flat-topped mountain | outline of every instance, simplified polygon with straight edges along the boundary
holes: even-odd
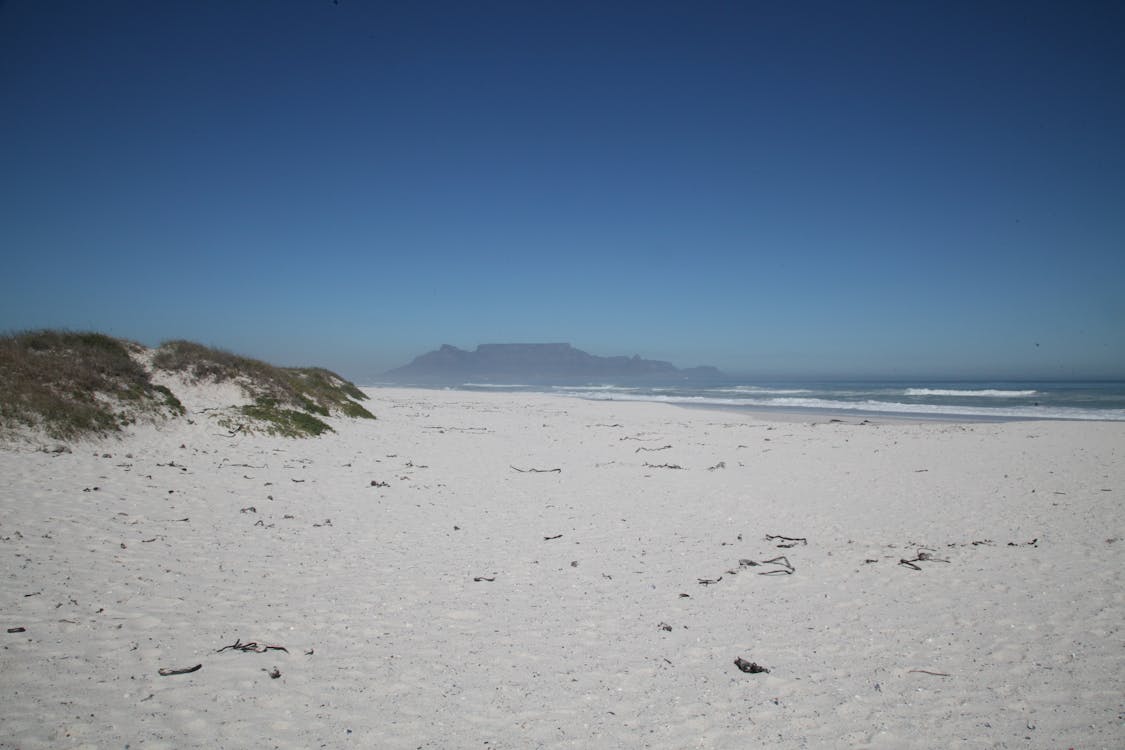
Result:
[[[544,343],[540,344],[481,344],[472,352],[448,345],[417,357],[409,364],[389,371],[384,375],[392,380],[439,382],[463,381],[468,378],[484,380],[507,379],[562,381],[591,378],[648,378],[659,377],[704,379],[721,377],[720,371],[713,367],[678,368],[668,362],[624,356],[603,357],[589,354],[566,343]]]

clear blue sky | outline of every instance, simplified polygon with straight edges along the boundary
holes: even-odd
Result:
[[[6,0],[0,10],[0,327],[95,329],[150,344],[184,337],[284,364],[322,364],[362,382],[441,344],[567,341],[596,355],[630,354],[765,376],[897,375],[1125,378],[1125,3],[1117,2],[475,2],[373,2],[361,0]]]

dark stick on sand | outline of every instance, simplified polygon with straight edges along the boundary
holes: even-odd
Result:
[[[168,676],[191,673],[200,670],[202,666],[200,663],[192,667],[176,669],[162,668],[157,671],[160,676]]]
[[[774,535],[766,534],[765,539],[769,541],[779,540],[785,543],[777,545],[780,548],[788,548],[796,546],[799,544],[807,545],[808,543],[806,538],[796,538],[779,535]]]

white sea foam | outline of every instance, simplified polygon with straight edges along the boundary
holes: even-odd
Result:
[[[728,388],[716,388],[714,392],[765,395],[791,395],[809,393],[814,392],[808,389],[774,388],[760,386],[736,386]]]
[[[553,389],[561,391],[590,392],[631,392],[639,389],[631,387],[605,384],[607,385],[566,386],[552,386]]]
[[[510,389],[521,388],[529,388],[532,386],[525,384],[512,384],[490,383],[463,383],[461,387],[472,388]]]
[[[729,407],[747,406],[764,408],[829,411],[849,411],[941,417],[971,417],[1005,419],[1044,419],[1125,421],[1125,409],[1083,409],[1063,407],[1017,406],[1007,407],[961,406],[930,404],[915,404],[874,400],[846,401],[818,398],[721,398],[702,396],[675,396],[623,393],[575,392],[561,394],[591,400],[611,400],[656,402],[687,405]]]
[[[919,388],[908,388],[905,392],[906,396],[930,397],[934,396],[949,397],[982,397],[1013,398],[1034,396],[1039,393],[1035,390],[1018,390],[984,389],[977,390],[963,389],[941,389]]]

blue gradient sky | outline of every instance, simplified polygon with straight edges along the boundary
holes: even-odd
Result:
[[[757,376],[1125,377],[1125,3],[1010,2],[742,3],[720,2],[380,2],[304,0],[188,2],[7,0],[0,11],[0,330],[55,327],[99,330],[145,342],[189,338],[284,364],[322,364],[363,382],[443,343],[567,341],[596,355],[638,354],[683,365],[708,364]]]

